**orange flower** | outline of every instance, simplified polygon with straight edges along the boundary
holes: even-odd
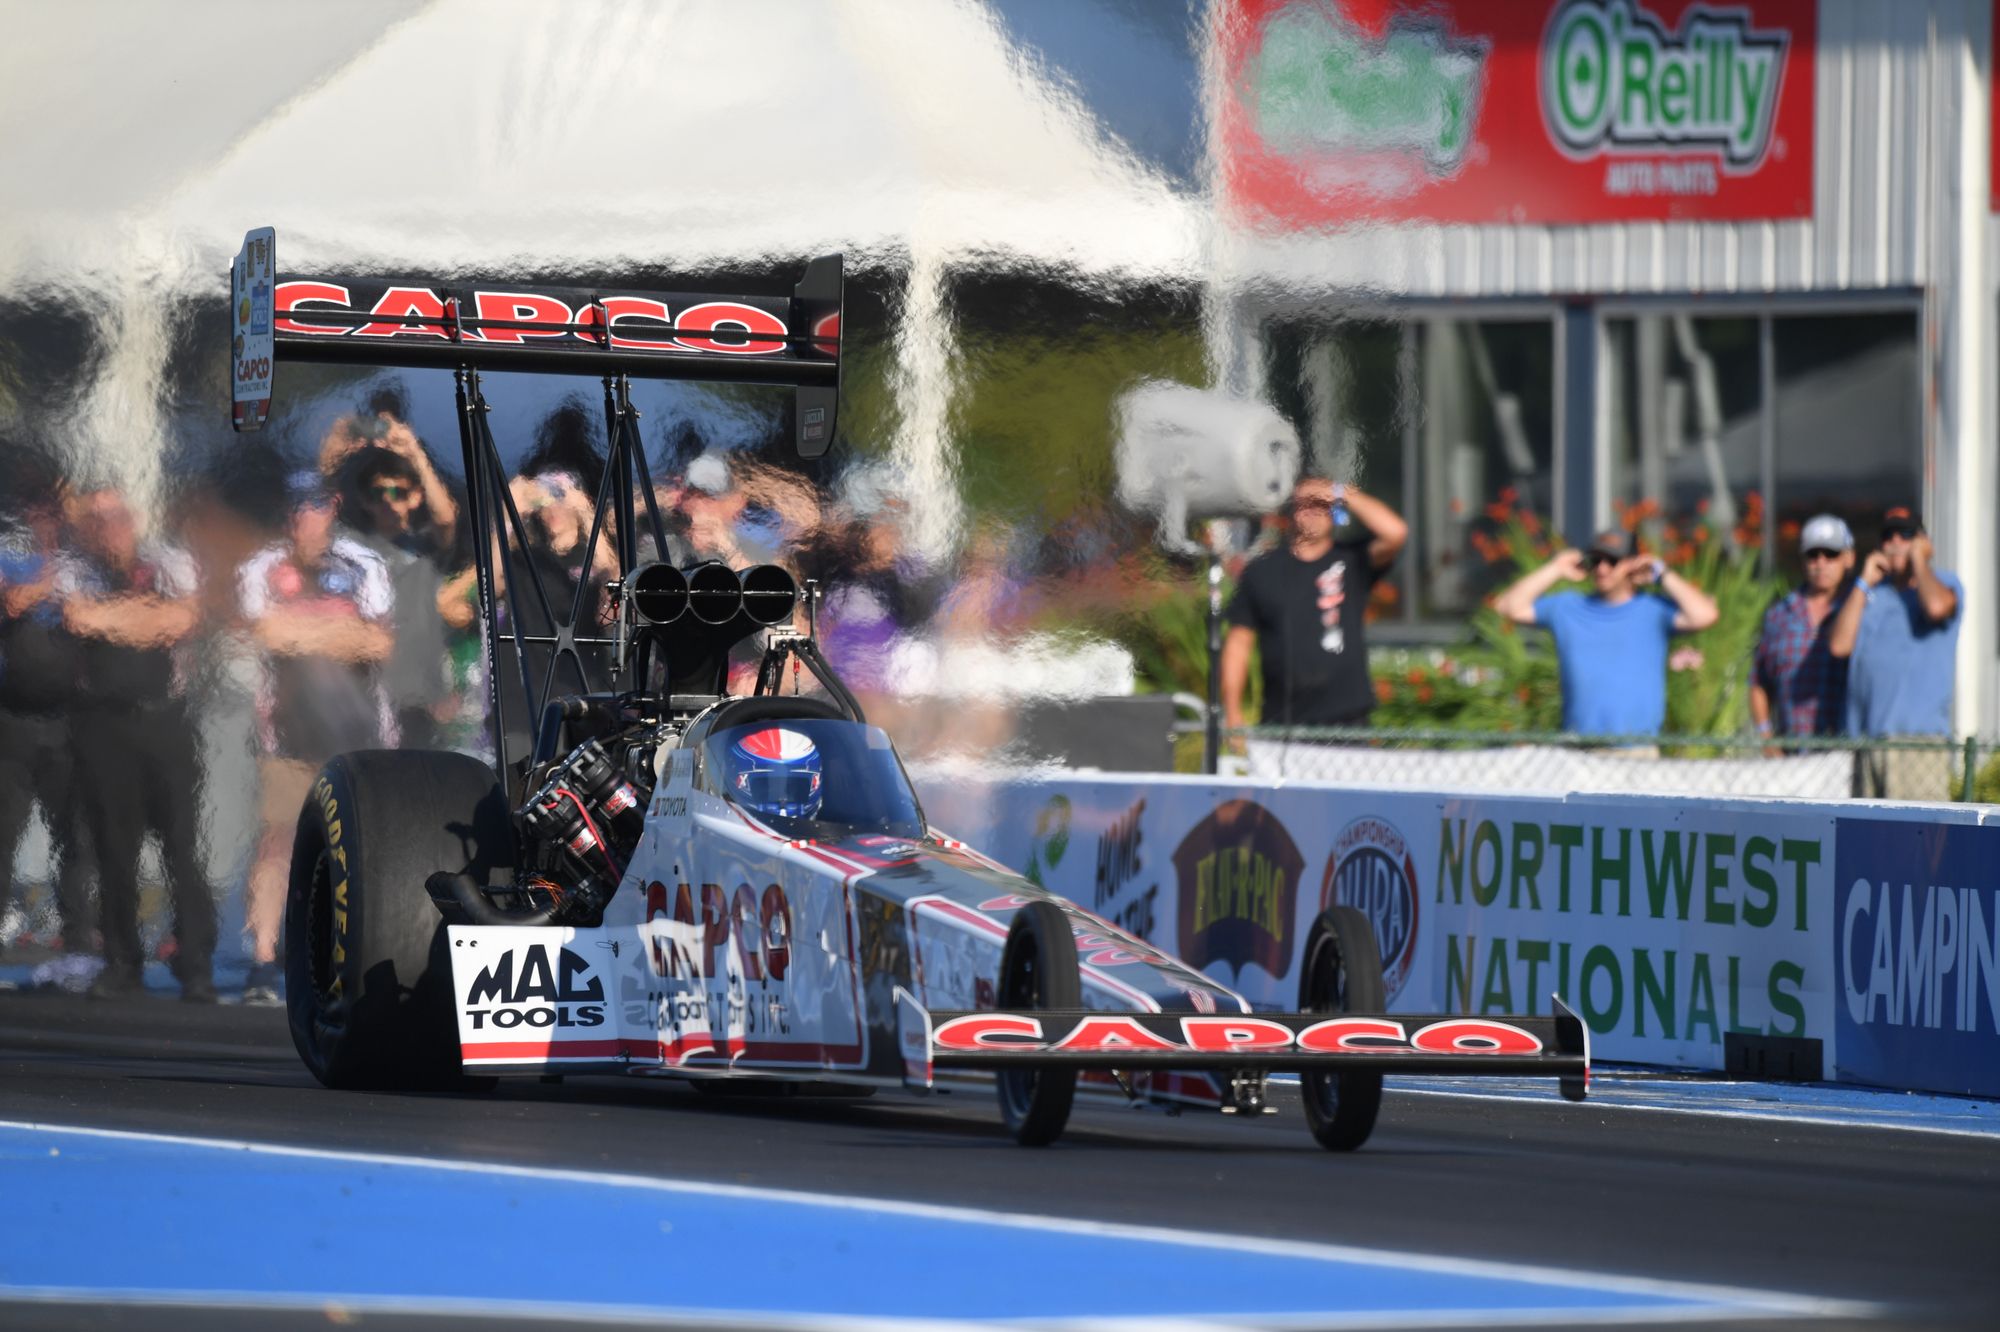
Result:
[[[1390,703],[1392,696],[1392,686],[1387,680],[1378,679],[1373,683],[1378,702],[1385,704]]]
[[[1684,544],[1675,551],[1671,562],[1675,565],[1684,565],[1693,561],[1696,555],[1696,550],[1692,544]]]
[[[1498,494],[1498,498],[1502,504],[1511,506],[1518,502],[1518,491],[1516,487],[1510,485],[1502,488]]]
[[[1508,519],[1510,511],[1506,503],[1494,502],[1485,506],[1485,513],[1487,518],[1496,523],[1504,523]]]
[[[1425,672],[1420,668],[1412,668],[1407,672],[1406,681],[1413,686],[1422,685],[1425,679]]]
[[[1706,514],[1709,510],[1711,501],[1708,497],[1703,497],[1698,499],[1695,506],[1695,510],[1697,514]]]
[[[1529,704],[1531,694],[1531,689],[1525,684],[1518,687],[1516,691],[1517,701],[1523,705]]]
[[[1788,520],[1780,524],[1779,533],[1781,540],[1787,543],[1795,542],[1798,538],[1801,526],[1799,522],[1792,520]]]
[[[1705,524],[1697,526],[1694,530],[1694,537],[1697,542],[1706,544],[1710,539],[1711,535],[1710,530]]]
[[[1418,685],[1416,692],[1416,697],[1419,702],[1426,703],[1432,701],[1435,692],[1429,684]]]
[[[1541,522],[1532,510],[1524,510],[1521,514],[1521,521],[1523,529],[1532,536],[1541,533]]]

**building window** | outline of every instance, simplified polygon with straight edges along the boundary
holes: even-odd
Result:
[[[1610,493],[1620,510],[1652,501],[1646,508],[1648,535],[1657,543],[1666,531],[1696,542],[1710,532],[1733,533],[1750,505],[1747,497],[1764,489],[1759,320],[1754,317],[1707,318],[1676,313],[1614,317],[1606,322]],[[1755,544],[1760,533],[1746,533]]]
[[[1362,485],[1405,516],[1412,537],[1391,578],[1378,586],[1378,619],[1462,628],[1465,618],[1503,581],[1508,569],[1491,564],[1478,549],[1495,525],[1488,512],[1497,504],[1514,504],[1546,518],[1554,508],[1554,324],[1550,318],[1480,318],[1445,313],[1395,320],[1285,321],[1266,330],[1267,380],[1273,404],[1299,424],[1309,468]]]
[[[1845,517],[1864,547],[1873,542],[1882,507],[1921,500],[1920,387],[1915,311],[1886,312],[1708,317],[1681,312],[1614,315],[1605,320],[1608,492],[1616,512],[1644,504],[1644,530],[1657,544],[1668,534],[1693,543],[1712,533],[1763,553],[1788,577],[1800,572],[1796,536],[1805,518],[1829,511]]]
[[[1830,511],[1847,520],[1863,553],[1875,547],[1882,509],[1896,503],[1918,508],[1923,504],[1921,389],[1917,316],[1913,311],[1892,313],[1777,317],[1772,320],[1776,380],[1775,441],[1774,551],[1780,569],[1793,576],[1800,571],[1797,535],[1805,519]]]

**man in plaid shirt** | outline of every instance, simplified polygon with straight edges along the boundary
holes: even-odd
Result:
[[[1847,686],[1847,660],[1833,655],[1828,645],[1833,619],[1845,599],[1854,562],[1853,537],[1848,525],[1837,516],[1822,513],[1806,522],[1799,536],[1805,575],[1800,586],[1774,603],[1767,611],[1755,655],[1749,700],[1752,719],[1761,735],[1836,735],[1842,730]]]

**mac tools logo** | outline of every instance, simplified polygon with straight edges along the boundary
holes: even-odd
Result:
[[[1218,959],[1239,970],[1253,961],[1274,978],[1282,978],[1290,971],[1298,881],[1304,867],[1303,857],[1277,817],[1253,801],[1239,800],[1224,803],[1188,833],[1172,857],[1178,880],[1179,955],[1199,971]]]
[[[1705,148],[1719,151],[1730,170],[1751,171],[1761,165],[1770,149],[1777,103],[1791,37],[1784,30],[1752,30],[1749,12],[1739,8],[1711,8],[1698,4],[1687,10],[1676,32],[1632,0],[1574,0],[1558,9],[1545,31],[1539,68],[1543,119],[1552,139],[1572,158],[1590,158],[1601,153]]]
[[[1383,964],[1386,998],[1393,1000],[1407,982],[1416,957],[1419,914],[1419,898],[1415,863],[1405,839],[1394,825],[1373,816],[1352,820],[1336,837],[1323,877],[1320,901],[1322,910],[1337,904],[1358,909],[1372,924]]]
[[[546,946],[532,943],[524,948],[507,950],[480,971],[466,995],[464,1012],[473,1029],[567,1026],[599,1026],[605,1022],[605,988],[584,958],[560,946],[553,966]]]

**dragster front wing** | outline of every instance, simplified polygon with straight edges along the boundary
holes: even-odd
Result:
[[[1565,1099],[1584,1100],[1589,1076],[1588,1030],[1580,1017],[1557,997],[1549,1016],[1274,1013],[1224,1015],[1086,1010],[936,1011],[924,1015],[923,1056],[906,1047],[906,1064],[913,1081],[928,1086],[932,1070],[1062,1067],[1107,1070],[1216,1070],[1238,1068],[1324,1072],[1363,1070],[1411,1074],[1554,1076]]]

